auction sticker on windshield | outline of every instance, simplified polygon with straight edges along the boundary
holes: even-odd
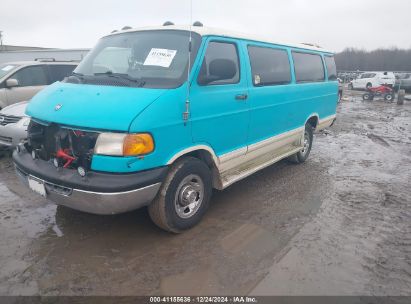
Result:
[[[170,66],[177,52],[176,50],[162,49],[156,48],[152,48],[145,60],[143,65],[159,66],[167,68]]]
[[[45,186],[43,182],[32,178],[30,177],[28,177],[29,188],[33,191],[45,197],[47,196]]]

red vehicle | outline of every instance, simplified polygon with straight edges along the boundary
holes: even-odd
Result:
[[[363,100],[373,100],[375,96],[380,96],[384,98],[384,100],[391,102],[394,98],[394,92],[393,88],[387,85],[380,85],[382,86],[368,88],[366,93],[363,94]]]

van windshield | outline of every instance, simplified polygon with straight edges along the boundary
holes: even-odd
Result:
[[[188,31],[175,30],[152,30],[150,31],[141,31],[118,34],[107,36],[101,39],[75,70],[74,75],[83,83],[106,85],[147,87],[152,88],[174,88],[180,86],[185,82],[187,77],[189,40],[190,34]],[[201,36],[195,33],[191,33],[192,37],[192,45],[191,62],[193,62],[201,42]]]

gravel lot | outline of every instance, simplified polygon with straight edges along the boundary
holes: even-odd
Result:
[[[215,190],[210,210],[200,225],[182,235],[171,235],[160,230],[150,222],[146,209],[117,216],[95,216],[56,206],[33,194],[17,183],[9,156],[3,156],[0,162],[0,295],[151,295],[156,294],[179,295],[187,294],[320,295],[411,295],[411,106],[409,102],[402,106],[382,101],[362,102],[359,92],[347,92],[338,108],[338,120],[333,127],[315,136],[314,146],[308,161],[301,165],[291,165],[284,160],[220,192]]]

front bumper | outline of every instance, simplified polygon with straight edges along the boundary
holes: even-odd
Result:
[[[23,126],[22,124],[18,123],[13,123],[4,126],[0,124],[0,145],[8,147],[13,148],[23,141],[27,138],[27,126]]]
[[[38,160],[33,160],[27,152],[19,152],[15,151],[13,154],[13,159],[18,177],[24,184],[28,185],[28,178],[37,180],[44,184],[47,198],[57,204],[66,206],[73,209],[95,214],[117,214],[137,209],[148,205],[155,197],[167,172],[167,167],[163,167],[131,174],[117,174],[94,172],[90,172],[83,178],[74,170],[61,168],[57,169],[49,162]]]

